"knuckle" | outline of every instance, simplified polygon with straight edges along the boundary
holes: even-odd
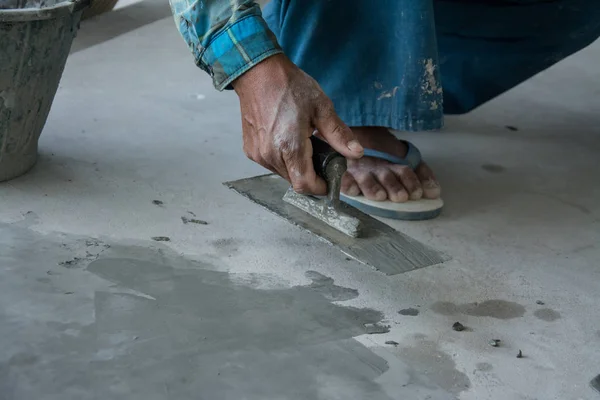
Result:
[[[335,114],[335,109],[332,100],[328,98],[325,94],[321,94],[316,100],[316,112],[317,118],[324,118],[329,117]]]
[[[378,178],[382,181],[393,183],[397,180],[396,179],[392,171],[388,169],[382,169],[378,174]]]
[[[398,172],[402,175],[406,175],[411,173],[412,171],[412,169],[407,165],[399,165],[397,168]]]
[[[302,179],[297,179],[293,181],[292,186],[295,192],[301,194],[305,194],[309,192],[310,191],[310,187],[306,181]]]
[[[259,151],[260,157],[264,159],[265,160],[269,160],[271,159],[271,155],[270,151],[267,150],[263,148],[262,147]]]
[[[291,158],[298,154],[300,150],[300,146],[294,141],[291,140],[281,143],[278,149],[282,156],[289,158]]]
[[[330,133],[331,135],[338,136],[343,136],[345,132],[345,130],[343,126],[339,124],[335,124],[333,127],[333,128]]]

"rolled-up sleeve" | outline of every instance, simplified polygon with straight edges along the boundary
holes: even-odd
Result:
[[[274,35],[262,17],[260,8],[254,1],[248,0],[170,0],[170,4],[178,29],[194,56],[196,64],[211,76],[215,87],[219,90],[230,89],[231,82],[258,63],[268,57],[282,52],[280,47]]]

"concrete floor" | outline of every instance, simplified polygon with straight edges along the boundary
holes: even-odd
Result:
[[[228,190],[220,183],[265,172],[243,156],[236,95],[214,91],[207,76],[196,68],[170,17],[110,39],[110,24],[84,23],[41,140],[39,164],[27,175],[0,186],[0,400],[11,399],[323,399],[553,399],[568,400],[600,398],[588,383],[600,372],[600,289],[600,191],[597,155],[600,150],[600,42],[469,115],[449,119],[443,133],[410,134],[435,169],[444,187],[445,213],[435,221],[415,223],[389,222],[392,226],[448,255],[447,263],[388,277],[356,262]],[[364,324],[390,324],[390,333],[366,335]],[[209,225],[181,223],[191,212]],[[458,333],[450,328],[458,320],[469,329]],[[154,236],[169,236],[167,244],[150,240]],[[501,339],[500,347],[489,346],[490,339]]]

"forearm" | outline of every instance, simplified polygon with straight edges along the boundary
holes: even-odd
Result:
[[[268,57],[282,52],[273,33],[269,29],[262,17],[260,8],[253,0],[169,0],[177,27],[194,56],[196,64],[211,75],[215,87],[219,90],[230,88],[231,82],[258,63]]]

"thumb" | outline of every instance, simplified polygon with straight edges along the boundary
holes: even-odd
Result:
[[[338,152],[347,158],[354,159],[362,158],[364,150],[362,146],[358,141],[351,129],[339,118],[330,100],[326,99],[328,103],[325,106],[317,107],[318,111],[313,120],[313,124],[320,134],[328,143],[332,147]]]

